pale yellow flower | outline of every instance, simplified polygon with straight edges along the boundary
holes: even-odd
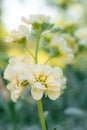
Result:
[[[30,59],[26,56],[21,56],[23,57],[14,58],[10,59],[9,63],[6,69],[4,74],[4,78],[10,81],[10,82],[7,87],[11,92],[11,99],[16,102],[25,87],[25,86],[29,86],[31,89],[31,93],[34,99],[36,100],[40,100],[43,96],[44,93],[46,97],[47,95],[51,100],[55,100],[56,99],[61,95],[62,91],[65,87],[66,82],[66,78],[63,75],[63,73],[61,69],[57,67],[55,67],[53,68],[47,65],[33,64],[30,63]]]
[[[23,90],[23,86],[21,85],[21,81],[19,85],[18,82],[15,78],[12,82],[7,85],[7,89],[11,91],[11,98],[15,103],[21,94]]]
[[[79,29],[75,31],[75,36],[80,39],[87,39],[87,27],[82,27],[84,28],[79,28]]]
[[[21,20],[25,23],[28,24],[34,24],[35,23],[42,24],[46,22],[49,22],[50,18],[49,16],[46,16],[42,14],[37,14],[39,15],[30,15],[29,19],[27,19],[24,17],[23,16]]]
[[[31,91],[32,95],[35,100],[40,100],[42,98],[43,94],[44,94],[50,98],[51,100],[55,100],[56,99],[60,96],[62,92],[61,90],[63,90],[65,86],[66,82],[66,78],[63,75],[63,73],[61,69],[56,67],[54,68],[49,67],[51,66],[45,65],[37,65],[39,64],[31,66],[31,70],[32,76],[30,83],[31,87]]]
[[[22,90],[23,92],[24,85],[25,87],[28,83],[29,78],[28,73],[29,75],[29,71],[28,67],[30,63],[31,65],[30,60],[27,56],[20,56],[22,57],[15,58],[11,58],[9,61],[9,63],[4,73],[4,78],[10,81],[10,82],[7,87],[11,92],[11,97],[13,101],[16,101],[21,94]]]
[[[20,75],[25,72],[27,71],[28,66],[31,62],[31,61],[28,56],[25,55],[17,58],[11,58],[9,61],[9,63],[4,73],[4,78],[10,81],[12,81],[15,77],[16,79],[16,76]]]
[[[68,63],[72,61],[73,57],[72,49],[68,47],[67,42],[62,38],[55,35],[52,40],[50,44],[51,48],[54,47],[57,49],[58,49],[58,55],[57,56],[61,62],[66,63]]]
[[[7,42],[15,42],[19,41],[23,38],[28,38],[29,32],[29,31],[28,27],[24,25],[20,25],[18,28],[18,30],[14,29],[11,31],[11,36],[10,37],[6,37],[5,40]]]

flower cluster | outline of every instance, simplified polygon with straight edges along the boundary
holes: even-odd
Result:
[[[79,43],[79,45],[81,45],[85,46],[83,45],[87,46],[87,27],[84,27],[80,28],[74,32],[76,33],[74,34],[77,39],[78,39]]]
[[[39,15],[30,15],[29,19],[27,19],[24,17],[23,16],[21,20],[26,24],[32,24],[37,23],[38,24],[42,24],[46,22],[49,22],[50,18],[49,16],[46,16],[42,14],[37,14]]]
[[[27,43],[23,45],[26,46],[26,44],[30,42],[30,38],[32,38],[33,41],[34,39],[35,47],[35,52],[36,53],[32,54],[28,47],[27,49],[29,53],[33,58],[33,59],[37,64],[33,64],[27,56],[23,56],[16,58],[11,58],[7,67],[4,74],[4,78],[10,81],[10,82],[7,87],[11,92],[11,96],[12,100],[16,102],[22,93],[22,92],[25,87],[29,87],[32,95],[35,100],[40,100],[43,96],[43,95],[47,96],[52,100],[54,100],[58,98],[61,94],[66,85],[66,79],[63,75],[62,69],[61,69],[58,67],[56,67],[52,68],[51,66],[47,65],[46,64],[49,59],[55,58],[56,57],[60,59],[60,61],[67,62],[65,63],[70,63],[73,57],[72,51],[70,47],[68,47],[66,40],[65,40],[57,34],[59,33],[53,32],[55,25],[49,22],[50,18],[51,17],[39,14],[37,15],[31,15],[29,19],[22,17],[22,22],[23,22],[27,25],[20,25],[18,28],[18,30],[13,30],[11,33],[11,37],[6,38],[7,43],[8,42],[19,43]],[[38,64],[38,51],[41,49],[42,49],[48,53],[48,58],[45,63],[45,64]],[[30,32],[29,30],[29,26],[31,27]]]
[[[4,78],[10,81],[10,82],[7,86],[7,87],[11,92],[11,97],[13,101],[17,101],[16,100],[20,95],[22,91],[24,86],[23,87],[23,82],[25,82],[26,81],[28,77],[27,78],[28,64],[30,64],[30,59],[26,56],[21,56],[23,57],[18,58],[20,57],[16,58],[11,58],[9,61],[9,63],[4,73]],[[27,82],[26,83],[27,85]]]
[[[31,88],[31,93],[34,99],[37,100],[41,99],[43,95],[44,94],[50,98],[50,99],[54,100],[58,98],[61,95],[62,91],[65,87],[66,82],[66,78],[63,75],[63,73],[61,69],[57,67],[55,67],[53,68],[48,65],[36,64],[31,64],[30,59],[26,56],[21,56],[23,57],[14,58],[10,59],[9,63],[6,69],[4,74],[4,78],[10,81],[10,82],[7,87],[11,92],[11,97],[13,101],[16,101],[19,97],[21,94],[25,86],[26,86]]]
[[[68,63],[72,61],[73,56],[72,52],[72,48],[71,50],[67,45],[67,43],[63,38],[59,37],[58,37],[55,35],[52,40],[50,44],[52,49],[55,49],[56,53],[55,58],[57,56],[58,57],[59,56],[60,61]]]
[[[27,26],[23,25],[20,25],[18,28],[18,30],[14,29],[11,31],[11,36],[10,37],[6,37],[5,41],[8,42],[20,42],[22,39],[22,41],[27,39],[29,34],[29,30]]]

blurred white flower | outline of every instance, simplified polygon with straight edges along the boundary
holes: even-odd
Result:
[[[29,32],[29,31],[28,27],[24,25],[20,25],[18,28],[18,30],[15,30],[15,29],[11,31],[11,36],[10,37],[6,37],[5,40],[7,42],[15,42],[19,41],[23,38],[28,38]]]
[[[72,49],[67,46],[67,42],[62,38],[55,35],[52,40],[50,44],[51,48],[54,47],[58,50],[58,55],[57,55],[60,61],[64,63],[68,63],[71,62],[74,56],[73,57]]]
[[[29,19],[27,19],[24,17],[23,16],[21,20],[25,23],[28,24],[34,24],[35,23],[42,24],[46,22],[49,22],[50,18],[49,16],[46,16],[42,14],[38,14],[36,15],[30,15]]]
[[[29,65],[30,63],[31,65],[30,60],[27,56],[20,56],[22,57],[15,58],[11,58],[9,61],[9,63],[4,73],[4,78],[10,81],[10,82],[7,87],[11,92],[11,97],[13,101],[16,101],[17,99],[20,95],[23,90],[24,86],[26,86],[26,83],[27,85],[29,78],[29,74],[28,76],[29,72],[28,73],[29,69],[28,70]]]
[[[82,39],[87,39],[87,27],[82,27],[84,28],[78,28],[80,29],[76,30],[75,35],[77,38]]]
[[[31,91],[32,95],[35,100],[40,100],[42,98],[43,94],[44,94],[50,98],[51,100],[55,100],[56,99],[61,95],[62,91],[65,87],[66,82],[66,78],[63,75],[63,73],[61,69],[56,67],[54,68],[49,67],[51,66],[45,65],[40,65],[39,64],[31,66],[31,70],[32,76],[30,83],[31,87]]]

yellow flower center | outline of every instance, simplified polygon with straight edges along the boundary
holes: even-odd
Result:
[[[26,86],[28,83],[27,79],[26,81],[25,79],[21,84],[22,86]]]
[[[45,82],[47,77],[44,75],[40,75],[39,78],[40,83],[41,82]]]
[[[44,83],[46,81],[47,77],[45,75],[41,74],[40,74],[37,78],[35,74],[34,77],[34,82],[39,82]]]

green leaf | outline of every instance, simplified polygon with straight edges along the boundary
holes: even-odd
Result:
[[[41,25],[38,23],[33,23],[32,26],[33,28],[32,29],[39,31],[41,29]]]
[[[49,55],[51,58],[59,56],[58,55],[58,48],[54,47],[50,49],[50,54]]]
[[[49,44],[50,40],[45,38],[41,41],[43,42],[41,43],[44,48],[45,45],[45,47]]]
[[[51,29],[54,25],[55,24],[47,23],[43,23],[42,26],[42,30],[47,30]]]
[[[18,43],[25,44],[26,44],[26,40],[27,42],[26,37],[21,38],[23,39],[18,40]]]

